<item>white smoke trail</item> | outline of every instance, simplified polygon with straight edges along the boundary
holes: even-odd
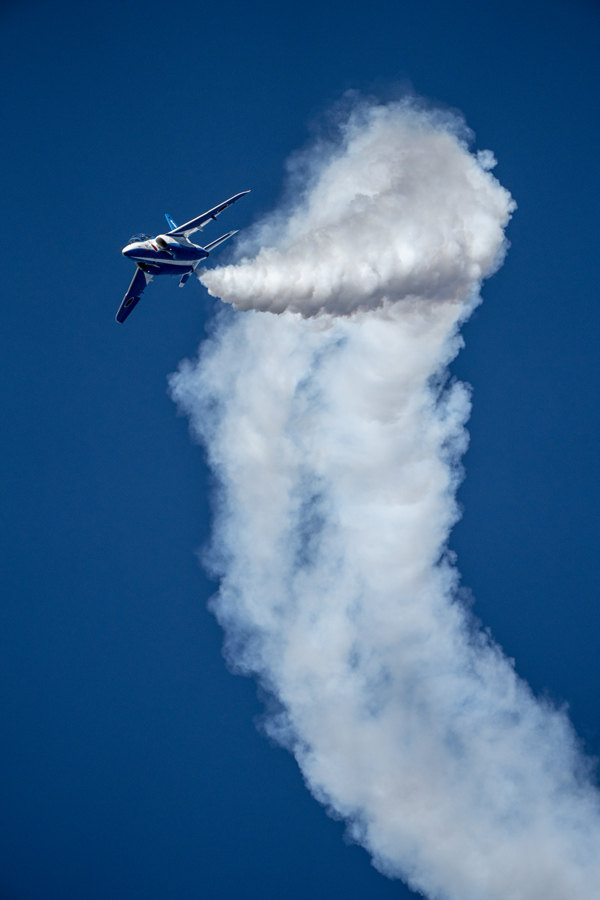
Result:
[[[239,308],[281,312],[287,309],[309,316],[325,311],[336,315],[380,307],[385,301],[411,297],[432,301],[466,300],[483,275],[489,274],[501,260],[504,248],[503,231],[513,206],[508,193],[485,171],[495,163],[489,150],[476,159],[467,152],[464,141],[468,134],[462,122],[446,114],[418,112],[405,103],[385,107],[364,105],[356,109],[344,129],[343,141],[337,148],[325,145],[300,158],[306,180],[289,214],[276,216],[261,225],[251,245],[260,246],[257,255],[236,265],[207,271],[201,279],[210,292]]]
[[[272,216],[254,232],[255,256],[202,276],[212,293],[248,312],[222,311],[196,362],[185,361],[171,381],[172,395],[189,417],[220,483],[210,561],[222,584],[212,607],[226,630],[228,659],[239,671],[256,674],[281,704],[267,728],[295,754],[310,789],[331,811],[348,820],[352,835],[370,851],[378,868],[438,900],[596,900],[600,895],[600,803],[566,715],[534,697],[495,644],[475,628],[457,596],[457,573],[444,547],[457,513],[454,496],[466,441],[469,394],[464,384],[444,384],[444,370],[462,345],[457,329],[477,301],[479,282],[501,262],[512,199],[489,173],[491,154],[470,155],[460,121],[404,103],[359,105],[341,127],[339,143],[317,148],[302,161],[305,182],[288,211]]]

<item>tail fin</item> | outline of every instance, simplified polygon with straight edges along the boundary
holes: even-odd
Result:
[[[215,240],[203,248],[207,253],[229,238],[238,233],[237,229],[228,233]]]
[[[178,228],[176,224],[173,220],[169,215],[170,214],[165,214],[165,217],[169,225],[171,230]]]

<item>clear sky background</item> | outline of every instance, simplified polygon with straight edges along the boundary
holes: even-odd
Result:
[[[85,4],[47,1],[0,5],[2,270],[1,622],[2,742],[0,900],[366,899],[409,898],[409,890],[375,872],[365,851],[343,841],[344,825],[330,819],[305,789],[293,758],[264,739],[255,727],[263,709],[253,682],[229,674],[220,653],[222,634],[205,606],[215,586],[204,576],[194,552],[208,538],[210,477],[166,391],[166,376],[195,351],[215,304],[196,280],[179,292],[173,279],[156,280],[124,327],[113,320],[133,271],[119,250],[133,232],[163,230],[166,211],[180,223],[247,187],[253,192],[222,217],[209,236],[247,225],[278,202],[286,157],[309,139],[311,124],[348,88],[394,97],[403,86],[464,114],[480,149],[491,148],[500,161],[495,173],[520,206],[507,233],[513,245],[503,269],[484,286],[484,302],[464,330],[466,346],[452,370],[475,387],[465,481],[459,494],[465,512],[450,541],[477,613],[537,693],[567,704],[588,753],[600,754],[599,460],[600,440],[599,288],[600,4],[587,0],[305,2],[121,3]]]

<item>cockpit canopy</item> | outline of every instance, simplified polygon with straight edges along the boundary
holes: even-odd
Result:
[[[142,233],[137,233],[130,238],[125,246],[127,246],[133,243],[141,242],[153,239],[153,236],[148,234]]]

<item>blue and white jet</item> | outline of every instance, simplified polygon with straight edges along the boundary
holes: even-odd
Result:
[[[230,231],[202,248],[189,240],[189,235],[199,230],[250,191],[245,191],[235,195],[223,203],[181,226],[177,226],[167,213],[166,218],[171,230],[156,237],[142,233],[134,234],[122,251],[123,255],[133,260],[136,264],[136,272],[116,315],[116,322],[123,323],[138,303],[147,284],[157,275],[166,274],[179,277],[179,287],[183,286],[202,260],[207,258],[211,250],[238,232]]]

